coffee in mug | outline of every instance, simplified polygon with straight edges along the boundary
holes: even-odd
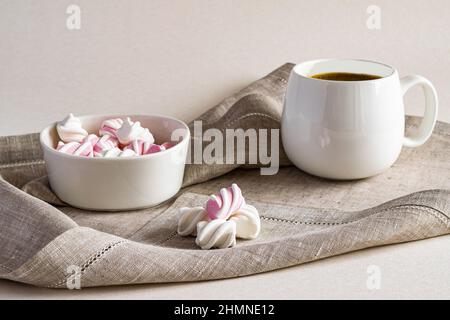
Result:
[[[291,72],[285,98],[281,127],[282,142],[288,158],[299,168],[314,175],[335,179],[359,179],[379,174],[390,167],[399,156],[402,146],[415,147],[422,145],[430,136],[436,122],[438,106],[438,99],[436,91],[430,81],[418,75],[399,77],[397,70],[385,64],[372,61],[348,59],[326,59],[305,62],[295,66]],[[405,115],[403,101],[403,95],[414,85],[422,86],[425,98],[425,113],[420,125],[415,133],[405,136]]]
[[[321,73],[313,75],[310,77],[312,78],[335,81],[361,81],[378,79],[381,77],[377,75],[365,74],[361,73],[339,72],[328,72],[326,73]]]

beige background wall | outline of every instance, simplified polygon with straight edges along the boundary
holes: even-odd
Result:
[[[379,60],[396,66],[402,74],[419,73],[433,81],[439,93],[441,104],[440,119],[450,122],[450,92],[448,83],[450,72],[450,1],[446,0],[149,0],[0,0],[0,135],[37,131],[49,122],[60,119],[67,113],[163,113],[190,120],[231,93],[287,61],[296,62],[322,57],[355,57]],[[450,293],[448,266],[450,259],[447,236],[418,242],[372,249],[283,270],[245,278],[206,282],[101,288],[77,292],[42,289],[0,280],[0,298],[187,298],[255,298],[255,293],[262,298],[448,298]],[[382,290],[369,292],[366,287],[367,265],[379,265],[384,272]],[[78,4],[81,8],[81,30],[69,31],[66,27],[66,9],[69,4]],[[371,3],[381,7],[381,30],[368,30],[366,26],[367,8]],[[407,100],[409,114],[422,112],[419,90],[413,90]]]
[[[450,92],[448,82],[450,71],[450,2],[446,0],[320,0],[147,0],[42,0],[36,1],[14,0],[0,0],[0,135],[24,133],[37,131],[49,122],[60,119],[70,111],[78,114],[95,113],[164,113],[189,121],[231,93],[287,61],[296,62],[322,57],[355,57],[379,60],[396,66],[402,74],[419,73],[433,81],[440,95],[442,120],[450,121]],[[69,31],[66,27],[66,9],[70,3],[81,7],[81,29]],[[367,8],[371,3],[381,7],[381,30],[369,30],[366,26]],[[409,113],[421,113],[420,90],[414,90],[407,98]]]

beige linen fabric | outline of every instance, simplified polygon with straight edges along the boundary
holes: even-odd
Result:
[[[275,176],[261,176],[259,169],[238,168],[234,165],[188,165],[185,172],[184,187],[175,198],[154,208],[123,212],[90,212],[67,206],[58,199],[49,188],[37,134],[0,138],[0,226],[0,277],[44,287],[65,288],[70,266],[79,266],[82,287],[141,283],[192,281],[235,277],[273,270],[369,247],[421,239],[450,233],[450,124],[438,123],[431,139],[423,146],[413,149],[405,148],[396,164],[385,173],[372,178],[355,181],[332,181],[311,176],[290,165],[283,152],[280,161],[284,166]],[[248,202],[258,208],[262,219],[262,232],[256,240],[238,240],[237,246],[229,249],[201,250],[195,246],[194,238],[177,236],[176,230],[179,207],[203,205],[208,195],[233,182],[239,183]],[[279,128],[284,91],[292,64],[286,64],[223,102],[200,117],[204,128]],[[408,118],[407,127],[411,129],[417,126],[418,118]]]

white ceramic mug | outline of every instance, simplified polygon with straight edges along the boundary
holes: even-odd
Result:
[[[405,76],[400,79],[396,70],[388,65],[372,61],[349,59],[321,59],[302,63],[295,66],[291,72],[286,93],[281,127],[283,145],[289,159],[299,168],[314,175],[335,179],[357,179],[372,176],[382,172],[391,166],[399,156],[402,146],[415,147],[422,145],[430,136],[436,122],[438,107],[438,99],[436,91],[430,81],[418,75]],[[420,127],[412,136],[405,136],[403,95],[414,85],[420,85],[424,91],[425,101],[425,111]],[[311,78],[312,75],[329,72],[344,72],[377,75],[379,79],[356,81],[340,81]]]

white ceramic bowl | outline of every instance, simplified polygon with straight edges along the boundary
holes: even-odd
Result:
[[[160,116],[128,115],[134,121],[140,121],[143,127],[149,128],[158,144],[171,140],[172,133],[176,130],[180,137],[179,141],[175,146],[164,151],[152,154],[134,157],[112,158],[92,158],[69,155],[55,150],[59,139],[56,129],[56,122],[48,126],[39,134],[51,188],[61,200],[73,206],[84,209],[112,211],[137,209],[156,205],[173,197],[179,190],[182,183],[190,137],[189,129],[184,122],[170,117]],[[124,119],[128,116],[118,115],[91,115],[79,117],[84,128],[90,133],[97,133],[103,120],[120,117]]]

